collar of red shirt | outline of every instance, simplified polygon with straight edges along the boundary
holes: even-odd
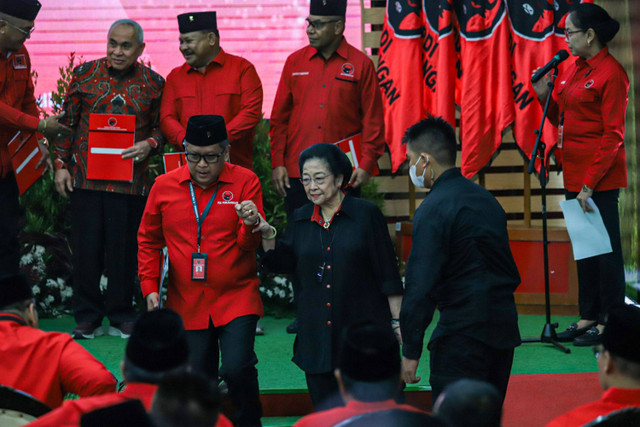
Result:
[[[347,194],[341,204],[339,208],[336,212],[340,212],[343,214],[355,219],[358,215],[358,210],[353,198]],[[320,209],[318,205],[313,205],[313,211],[311,216],[310,221],[315,222],[323,227],[324,219],[320,213]],[[332,222],[335,217],[335,213],[334,215],[331,220]],[[295,215],[293,219],[297,219]]]
[[[611,387],[603,394],[602,401],[611,401],[619,403],[637,404],[640,398],[640,389],[625,389],[621,388]]]
[[[233,175],[231,169],[230,164],[225,162],[224,166],[217,181],[213,183],[209,186],[217,185],[218,182],[230,183],[234,182]],[[178,172],[178,180],[181,184],[188,182],[191,178],[190,171],[189,173],[188,165],[183,165]]]
[[[131,67],[127,69],[122,71],[113,69],[112,65],[110,63],[106,57],[102,58],[103,66],[106,71],[106,74],[121,79],[128,78],[132,77],[136,73],[140,66],[140,62],[136,61]]]
[[[216,66],[223,67],[226,61],[226,54],[221,47],[220,50],[216,57],[209,62],[205,68],[205,73],[211,68]],[[184,65],[188,67],[187,72],[201,72],[196,68],[192,67],[185,63]]]
[[[348,59],[348,44],[345,37],[343,36],[342,40],[338,48],[334,54],[341,56],[344,60]],[[317,55],[317,56],[321,57],[321,55],[317,49],[310,47],[308,52],[307,57],[310,60]]]
[[[581,57],[578,57],[575,62],[577,67],[581,68],[585,66],[589,67],[591,69],[595,69],[600,62],[607,56],[609,55],[608,47],[606,46],[600,50],[596,55],[587,60]]]
[[[21,325],[25,326],[27,325],[24,319],[18,315],[14,314],[15,313],[4,312],[0,312],[0,321],[12,321],[20,324]]]

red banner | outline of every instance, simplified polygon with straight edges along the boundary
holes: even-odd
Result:
[[[396,172],[398,168],[406,159],[406,148],[402,146],[401,139],[406,129],[419,120],[425,117],[422,98],[422,44],[423,22],[420,6],[413,0],[387,2],[387,11],[381,39],[377,76],[382,94],[385,118],[386,140],[391,153],[392,171]]]

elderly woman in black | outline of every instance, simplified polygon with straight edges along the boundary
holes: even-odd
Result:
[[[342,405],[334,372],[341,332],[353,322],[367,318],[387,322],[399,338],[399,325],[398,321],[403,289],[386,223],[379,208],[365,200],[345,195],[344,189],[351,175],[352,166],[346,155],[334,144],[315,144],[300,154],[299,163],[302,184],[311,203],[296,210],[285,237],[275,242],[275,229],[263,220],[253,232],[262,232],[264,254],[261,265],[271,272],[295,274],[299,288],[296,292],[299,329],[294,346],[293,361],[305,372],[308,389],[316,410]]]

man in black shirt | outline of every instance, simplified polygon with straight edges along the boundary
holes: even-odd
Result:
[[[415,124],[407,130],[404,137],[411,166],[410,175],[415,185],[432,189],[415,213],[411,251],[406,270],[405,292],[400,315],[403,344],[403,380],[408,383],[417,383],[416,371],[423,346],[424,333],[432,318],[437,305],[440,312],[440,318],[428,345],[430,352],[430,380],[433,402],[447,385],[461,378],[475,378],[495,385],[504,400],[513,359],[513,349],[520,344],[517,316],[513,293],[520,282],[520,277],[510,249],[504,210],[487,190],[465,178],[455,166],[456,152],[456,139],[454,129],[443,119],[430,117]]]

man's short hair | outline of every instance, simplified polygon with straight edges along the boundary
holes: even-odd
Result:
[[[22,274],[15,274],[0,278],[0,309],[6,310],[10,308],[15,309],[20,309],[25,303],[27,307],[33,301],[34,295],[32,290],[32,286],[28,278]]]
[[[623,304],[609,309],[607,321],[603,334],[603,340],[602,345],[610,354],[620,372],[625,375],[636,380],[640,380],[640,308],[633,305]]]
[[[487,382],[471,379],[462,379],[448,385],[440,396],[434,408],[434,415],[446,422],[449,427],[500,427],[502,411],[502,400],[499,393],[495,387]]]
[[[427,152],[436,159],[438,163],[444,166],[455,166],[457,151],[457,144],[455,131],[451,125],[441,117],[430,116],[414,124],[407,129],[402,139],[402,143],[408,145],[411,150],[416,153]]]
[[[135,34],[135,38],[139,46],[144,43],[144,35],[142,27],[136,21],[129,19],[120,19],[111,24],[108,34],[116,27],[120,25],[128,25],[133,27]]]
[[[195,372],[183,372],[166,376],[160,383],[154,397],[151,409],[151,416],[157,427],[174,427],[186,425],[193,427],[209,427],[216,424],[221,406],[221,397],[217,384],[203,374]]]

